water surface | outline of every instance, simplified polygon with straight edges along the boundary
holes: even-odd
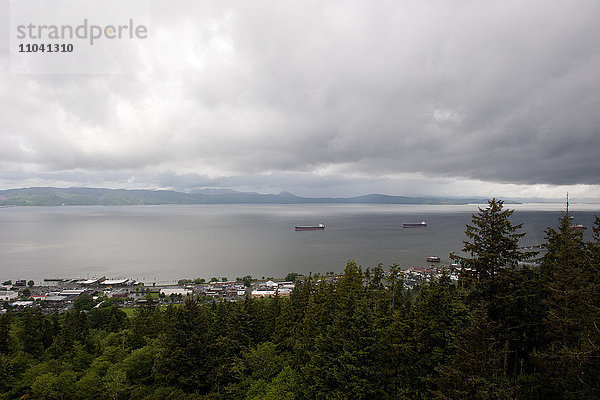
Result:
[[[404,267],[425,265],[426,256],[440,256],[443,263],[449,263],[448,253],[461,249],[466,225],[479,206],[380,205],[169,205],[165,206],[93,206],[6,208],[0,210],[0,280],[32,279],[38,282],[45,278],[104,276],[114,278],[132,278],[150,282],[175,281],[182,278],[209,278],[213,276],[233,278],[249,274],[255,277],[283,277],[289,272],[317,272],[342,271],[348,259],[365,266],[396,263]],[[547,226],[556,226],[563,205],[508,205],[515,210],[512,223],[523,223],[527,234],[522,243],[528,245],[542,243]],[[598,206],[573,205],[575,222],[591,226],[594,214],[600,214]],[[294,226],[321,223],[327,224],[324,231],[295,232]],[[403,229],[401,223],[427,221],[427,228]],[[589,228],[585,234],[589,240],[591,233]]]

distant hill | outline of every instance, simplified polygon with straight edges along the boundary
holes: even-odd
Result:
[[[228,189],[214,189],[200,190],[190,193],[186,193],[164,190],[135,190],[92,188],[75,188],[34,187],[28,188],[0,190],[0,206],[52,206],[75,205],[149,205],[172,204],[340,204],[429,204],[436,205],[447,204],[451,205],[472,203],[479,204],[486,204],[488,199],[467,198],[463,199],[451,198],[393,196],[378,194],[370,194],[362,196],[345,198],[309,198],[296,196],[288,192],[283,192],[279,194],[267,194],[240,192]]]

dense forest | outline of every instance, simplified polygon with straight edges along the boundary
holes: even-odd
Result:
[[[502,201],[492,200],[487,207],[480,209],[466,229],[463,251],[451,255],[461,268],[458,283],[445,274],[412,290],[406,289],[398,266],[362,268],[350,261],[343,274],[335,279],[319,279],[309,276],[299,279],[290,298],[247,299],[242,301],[205,303],[190,297],[184,305],[161,309],[150,304],[137,309],[131,319],[115,305],[96,308],[82,301],[67,313],[46,315],[35,309],[0,315],[0,399],[437,399],[600,399],[600,218],[595,218],[592,241],[584,241],[582,229],[574,229],[568,209],[559,218],[558,228],[548,228],[540,263],[522,263],[535,255],[520,248],[521,225],[511,223],[511,210],[503,209]]]

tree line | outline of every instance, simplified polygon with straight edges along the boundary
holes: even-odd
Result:
[[[291,296],[205,304],[190,296],[183,306],[162,309],[151,304],[138,308],[130,319],[115,305],[108,302],[97,308],[83,301],[63,314],[47,315],[36,309],[0,315],[0,398],[13,399],[475,399],[600,399],[600,219],[596,216],[591,241],[584,241],[582,230],[574,228],[568,209],[561,215],[557,229],[547,228],[544,253],[539,264],[523,264],[535,254],[518,248],[522,225],[510,223],[512,211],[503,209],[503,203],[494,199],[476,213],[467,227],[462,252],[450,255],[460,265],[459,281],[454,283],[446,273],[411,290],[405,288],[399,266],[365,268],[349,261],[342,276],[331,278],[300,277]]]

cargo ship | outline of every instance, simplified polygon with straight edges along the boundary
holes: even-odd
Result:
[[[423,221],[419,223],[403,223],[403,227],[406,228],[412,228],[427,227],[427,223],[424,221]]]
[[[325,225],[323,223],[319,223],[321,224],[310,226],[295,226],[295,230],[298,231],[318,230],[323,230],[325,229]]]

